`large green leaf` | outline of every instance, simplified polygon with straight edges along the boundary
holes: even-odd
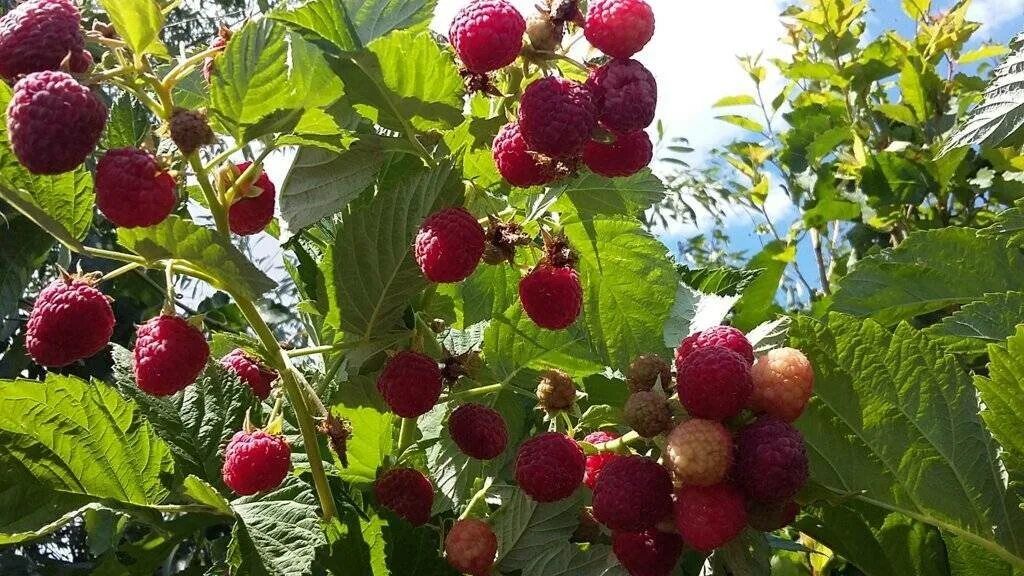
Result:
[[[284,576],[304,576],[310,574],[316,549],[326,544],[326,538],[318,516],[316,499],[310,487],[292,476],[271,492],[237,499],[230,504],[240,522],[236,524],[229,554],[239,573],[270,574]]]
[[[0,215],[0,236],[12,240],[0,243],[0,318],[15,316],[22,296],[35,270],[41,265],[52,246],[52,239],[41,229],[28,219],[19,215]],[[4,332],[0,324],[0,333]],[[7,339],[0,337],[0,342]]]
[[[498,265],[500,266],[480,265],[470,277],[459,283],[438,285],[438,295],[450,297],[453,303],[455,318],[453,328],[466,329],[476,324],[490,320],[494,315],[503,313],[518,297],[517,287],[520,277],[518,270],[512,266]]]
[[[749,331],[759,324],[774,317],[775,313],[782,311],[775,300],[785,269],[796,257],[796,248],[781,241],[774,241],[769,243],[747,263],[746,270],[760,272],[756,279],[750,282],[736,306],[736,311],[732,324],[743,331]]]
[[[139,55],[150,54],[167,57],[168,53],[167,49],[160,40],[160,35],[164,22],[164,15],[159,4],[156,0],[99,0],[119,36],[124,39],[130,48]]]
[[[393,433],[398,418],[388,410],[375,386],[375,379],[365,376],[358,376],[351,381],[343,383],[335,399],[338,403],[330,408],[333,415],[347,419],[351,423],[353,435],[347,442],[348,468],[338,467],[338,475],[347,482],[370,484],[375,480],[377,470],[392,451],[394,442]]]
[[[342,51],[354,51],[360,49],[362,45],[351,21],[344,3],[339,0],[312,0],[290,10],[286,5],[270,14],[271,18],[284,22],[311,41],[320,44],[326,43]]]
[[[931,336],[941,340],[948,349],[959,352],[983,353],[987,344],[994,342],[1001,342],[1016,332],[1016,326],[1024,322],[1024,292],[1007,292],[999,294],[986,294],[980,299],[967,304],[953,314],[944,318],[941,322],[928,327],[925,332]]]
[[[581,174],[559,187],[560,191],[564,193],[552,209],[560,212],[564,208],[570,208],[576,211],[582,220],[589,220],[598,214],[638,216],[653,204],[661,201],[665,193],[665,185],[647,169],[624,178],[606,178],[591,172]]]
[[[1024,468],[1024,355],[1024,326],[1019,326],[1012,337],[1007,340],[1005,347],[993,344],[988,345],[988,353],[990,360],[988,376],[975,376],[975,382],[985,407],[982,415],[993,435],[1005,451],[1003,458],[1011,474],[1011,481],[1020,481]]]
[[[956,148],[970,146],[995,147],[1019,137],[1020,128],[1024,123],[1024,101],[1021,96],[1024,85],[1024,69],[1021,65],[1024,60],[1024,35],[1018,35],[1011,43],[1012,52],[993,73],[991,83],[986,89],[984,101],[970,112],[967,118],[956,130],[946,143],[944,153]]]
[[[283,9],[272,12],[271,17],[287,23],[305,35],[308,39],[319,42],[326,42],[341,51],[353,51],[394,30],[410,28],[417,29],[425,27],[433,16],[436,0],[311,0],[294,9]]]
[[[344,0],[345,5],[361,41],[365,44],[394,30],[410,28],[417,29],[424,28],[430,21],[433,16],[437,0]]]
[[[677,270],[683,283],[697,291],[707,294],[724,295],[741,295],[750,283],[760,275],[761,271],[757,270],[752,271],[748,270],[725,267],[690,268],[683,265],[678,265]]]

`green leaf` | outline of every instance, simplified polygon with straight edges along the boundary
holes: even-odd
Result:
[[[1010,51],[1005,45],[997,44],[983,44],[975,49],[964,53],[957,60],[958,65],[964,65],[991,58],[998,58],[1007,55]]]
[[[760,271],[754,271],[725,267],[690,268],[684,265],[678,265],[677,270],[683,283],[697,291],[707,294],[722,295],[740,295],[752,281],[760,275]]]
[[[325,42],[342,51],[355,51],[362,47],[343,2],[334,0],[311,0],[291,10],[286,5],[270,14],[270,18],[286,23],[291,27],[301,33],[307,40],[321,44]]]
[[[904,104],[894,104],[888,103],[877,106],[877,110],[887,117],[898,122],[911,126],[917,126],[918,122],[914,115],[914,111]]]
[[[521,570],[523,575],[544,575],[561,573],[567,568],[575,547],[568,540],[579,524],[578,510],[582,504],[582,492],[578,491],[573,496],[553,503],[538,504],[518,489],[509,489],[510,496],[504,500],[503,505],[491,517],[492,527],[498,539],[498,554],[495,564],[502,573],[509,573]]]
[[[1024,69],[1019,65],[1024,55],[1024,42],[1015,41],[1010,45],[1013,51],[992,73],[992,81],[985,90],[984,100],[970,112],[949,138],[943,149],[944,154],[954,149],[969,146],[979,146],[985,148],[991,148],[1015,142],[1019,137],[1020,128],[1024,123],[1024,101],[1021,97],[1021,92],[1024,88]]]
[[[326,538],[318,517],[316,500],[310,486],[291,476],[280,487],[271,492],[237,499],[230,504],[241,522],[236,525],[231,545],[232,551],[241,552],[242,561],[237,563],[238,573],[262,573],[286,576],[304,576],[310,573],[316,549],[326,544]],[[237,559],[239,554],[231,554],[233,559]]]
[[[989,359],[988,376],[975,375],[974,381],[985,407],[982,416],[992,433],[1005,452],[1003,457],[1012,480],[1020,481],[1024,466],[1024,392],[1024,357],[1020,356],[1024,348],[1024,325],[1016,329],[1015,334],[1006,341],[1005,347],[993,344],[988,345]]]
[[[15,316],[22,296],[34,272],[44,261],[52,246],[52,239],[41,229],[26,218],[16,214],[8,215],[0,214],[0,235],[5,238],[18,240],[0,243],[0,318]],[[0,321],[1,328],[4,321]],[[5,336],[0,341],[5,341]]]
[[[784,73],[787,78],[795,80],[802,79],[806,79],[820,81],[837,80],[841,80],[839,73],[835,66],[826,62],[820,62],[798,61],[788,66],[784,69]]]
[[[151,124],[150,112],[140,102],[126,93],[120,93],[114,100],[109,113],[109,117],[104,135],[103,148],[110,149],[139,147],[150,132]]]
[[[218,491],[209,484],[201,479],[193,475],[189,475],[184,480],[182,486],[183,493],[189,498],[198,503],[203,504],[226,515],[231,516],[233,513],[229,503]]]
[[[415,30],[424,29],[433,17],[437,0],[345,0],[345,4],[362,42],[366,44],[394,30],[411,28]]]
[[[85,237],[92,225],[95,201],[92,174],[80,167],[74,171],[54,176],[40,176],[33,178],[33,187],[29,190],[35,203],[52,218],[63,226],[74,239],[80,240]]]
[[[215,287],[222,289],[229,287],[252,300],[275,287],[276,283],[263,273],[226,239],[212,230],[172,214],[158,225],[146,228],[118,229],[118,241],[127,248],[141,255],[151,262],[171,258],[185,261],[215,281]]]
[[[393,433],[397,419],[388,409],[377,390],[374,377],[358,376],[351,381],[343,384],[334,400],[338,402],[331,407],[331,413],[338,417],[347,419],[351,422],[353,435],[347,442],[348,468],[338,467],[338,475],[347,482],[369,484],[375,480],[377,470],[393,449]]]
[[[796,258],[796,248],[781,241],[774,241],[769,243],[746,264],[747,271],[761,271],[757,279],[751,282],[736,305],[736,309],[732,324],[743,331],[749,331],[762,322],[773,317],[775,312],[780,310],[775,300],[785,268]]]
[[[521,275],[512,266],[499,266],[479,265],[473,275],[462,282],[438,285],[438,294],[448,296],[452,299],[456,318],[453,327],[461,329],[465,329],[476,324],[490,320],[494,315],[503,313],[518,297],[517,287]]]
[[[161,6],[154,0],[99,0],[110,19],[119,36],[124,39],[130,48],[138,55],[151,54],[163,57],[170,57],[167,49],[160,40],[160,33],[164,24],[164,16],[161,10]]]
[[[496,314],[485,330],[482,351],[488,367],[498,382],[509,383],[521,376],[531,367],[538,369],[554,367],[570,372],[594,373],[601,371],[601,365],[592,359],[593,354],[587,345],[586,335],[579,322],[564,330],[552,331],[539,328],[524,314],[521,304],[517,301],[503,312]],[[535,386],[537,382],[531,381],[529,385]]]
[[[715,118],[752,132],[758,133],[762,133],[766,130],[760,123],[747,117],[738,115],[722,115]]]
[[[809,162],[815,164],[820,160],[831,154],[837,146],[852,141],[853,133],[849,126],[840,126],[826,131],[815,138],[807,148],[807,157]]]
[[[953,314],[942,319],[940,323],[928,327],[924,333],[941,340],[949,351],[984,353],[986,343],[1002,342],[1015,333],[1018,324],[1024,323],[1024,292],[1007,292],[999,294],[986,294],[980,299],[967,304]]]
[[[747,529],[736,538],[723,546],[715,550],[710,560],[713,576],[737,574],[742,574],[752,576],[770,576],[772,572],[771,567],[771,559],[772,553],[764,533],[757,532],[752,529]]]
[[[900,85],[902,96],[902,103],[911,109],[919,123],[927,121],[931,116],[931,109],[926,96],[927,92],[924,86],[924,80],[912,60],[908,59],[901,70],[900,79]]]
[[[930,10],[931,0],[902,0],[901,4],[904,12],[908,17],[915,21],[924,19],[928,15]]]
[[[938,187],[933,178],[922,164],[907,158],[905,154],[893,152],[881,152],[871,157],[867,165],[863,168],[861,186],[865,193],[884,206],[896,206],[921,202],[924,198]]]
[[[608,178],[589,172],[581,174],[557,188],[562,197],[551,209],[558,212],[568,209],[575,210],[582,220],[589,220],[598,215],[616,215],[639,216],[653,204],[660,202],[665,194],[665,184],[647,168],[628,177],[618,178]]]
[[[753,105],[757,105],[757,102],[752,95],[742,95],[728,96],[720,99],[712,105],[712,108]]]
[[[739,299],[737,295],[704,294],[680,283],[677,288],[676,297],[670,315],[663,328],[663,345],[667,348],[676,348],[683,338],[695,332],[721,324]]]

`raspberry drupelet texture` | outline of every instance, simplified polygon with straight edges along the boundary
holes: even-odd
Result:
[[[254,394],[261,399],[265,399],[269,396],[272,383],[279,377],[277,372],[262,364],[259,359],[238,348],[221,358],[220,363],[225,369],[234,373],[253,390]]]
[[[537,266],[521,279],[519,285],[520,300],[527,315],[538,326],[551,330],[558,330],[566,328],[574,323],[579,315],[582,305],[582,286],[575,270],[569,267],[557,267],[542,263]]]
[[[786,502],[796,495],[806,482],[809,474],[806,447],[801,433],[789,423],[770,416],[765,416],[739,430],[736,440],[736,462],[733,475],[737,484],[748,498],[753,501],[775,503]]]
[[[394,414],[406,418],[415,418],[429,411],[436,403],[440,395],[443,383],[441,370],[434,359],[413,351],[405,350],[397,353],[388,360],[377,381],[377,388]]]
[[[684,542],[691,547],[702,552],[709,552],[729,542],[738,536],[746,526],[747,520],[743,495],[731,484],[721,483],[709,486],[685,486],[676,491],[675,512],[676,526]]]
[[[793,348],[783,348],[770,351],[756,361],[751,371],[753,386],[749,407],[756,412],[763,413],[791,422],[796,420],[803,412],[807,405],[813,389],[814,373],[812,365],[803,353]]]
[[[157,396],[167,396],[182,390],[194,382],[203,370],[209,357],[209,346],[201,331],[191,325],[179,316],[161,315],[151,319],[137,328],[137,335],[133,353],[134,361],[134,373],[138,387],[149,394]]]
[[[119,227],[128,228],[153,226],[163,221],[172,211],[176,203],[174,178],[163,169],[152,154],[144,150],[132,148],[121,148],[107,151],[97,165],[95,183],[97,207],[109,221]]]
[[[472,576],[490,576],[497,550],[497,540],[496,536],[488,523],[478,519],[467,518],[456,521],[449,532],[445,540],[445,552],[447,559],[451,566],[460,572]]]
[[[560,370],[550,369],[542,372],[539,379],[536,394],[539,403],[546,411],[551,411],[567,409],[575,402],[577,390],[574,382],[568,374]]]
[[[527,187],[544,185],[556,180],[557,172],[553,162],[540,154],[529,151],[526,141],[522,137],[518,123],[510,122],[501,128],[493,141],[492,150],[492,156],[501,175],[511,186]]]
[[[729,349],[740,355],[750,363],[754,362],[754,354],[752,346],[743,333],[738,329],[728,326],[715,326],[690,335],[683,339],[676,351],[675,360],[677,368],[687,356],[697,349],[715,346],[721,346]]]
[[[713,420],[724,420],[735,416],[746,406],[750,396],[752,387],[750,372],[750,365],[745,358],[727,348],[720,346],[699,348],[690,354],[677,366],[678,392],[680,401],[691,417]]]
[[[596,106],[599,123],[609,130],[621,134],[643,130],[653,122],[657,104],[657,83],[652,73],[638,61],[628,60],[614,60],[591,71],[585,86],[591,91]]]
[[[434,488],[430,480],[421,471],[411,468],[394,468],[381,475],[375,482],[374,490],[378,503],[404,518],[415,526],[423,525],[430,520],[434,492]]]
[[[592,46],[614,58],[625,59],[640,51],[653,37],[655,26],[654,14],[650,6],[643,0],[593,0],[589,3],[585,23],[585,36]]]
[[[448,425],[449,432],[453,440],[463,453],[473,458],[484,460],[492,459],[500,455],[505,450],[507,443],[507,428],[503,418],[498,412],[481,404],[469,403],[459,407],[449,416]]]
[[[641,532],[632,532],[616,531],[612,533],[612,549],[619,562],[631,576],[670,576],[682,552],[683,543],[679,535],[651,529]]]
[[[617,136],[615,140],[608,143],[597,141],[591,141],[586,144],[583,154],[584,163],[595,173],[608,177],[625,177],[636,173],[648,166],[653,158],[653,145],[647,133],[643,129]]]
[[[71,0],[30,0],[14,7],[0,19],[0,76],[9,81],[25,74],[49,70],[58,70],[67,56],[81,60],[84,49],[84,38],[81,27],[80,11]]]
[[[222,476],[224,483],[236,493],[242,495],[249,495],[275,488],[280,485],[287,474],[290,466],[290,448],[284,436],[270,435],[259,429],[251,432],[243,430],[235,433],[229,442],[225,452]]]
[[[500,69],[514,62],[523,46],[523,36],[526,31],[526,22],[517,9],[505,0],[471,0],[456,15],[450,27],[449,34],[450,41],[465,68],[471,72],[481,74]]]
[[[601,472],[606,465],[613,460],[623,456],[619,454],[611,452],[600,452],[602,453],[592,454],[586,457],[584,484],[592,490],[595,486],[598,478]],[[601,444],[615,439],[620,436],[612,432],[597,431],[585,436],[584,441],[594,445]]]
[[[623,410],[624,422],[641,436],[645,438],[652,438],[666,431],[671,425],[671,413],[665,398],[659,391],[639,391],[630,395],[625,404]]]
[[[731,434],[722,424],[710,420],[692,419],[677,425],[667,437],[666,456],[666,464],[681,484],[704,486],[720,483],[725,479],[732,464],[734,446]]]
[[[459,282],[469,277],[480,263],[485,247],[485,233],[483,228],[474,216],[460,206],[441,210],[429,216],[420,227],[414,242],[414,256],[425,277],[433,283],[450,283]]]
[[[169,131],[172,140],[183,154],[188,155],[205,145],[214,144],[215,136],[210,126],[206,115],[202,111],[179,108],[174,111],[169,124]]]
[[[667,362],[657,354],[642,354],[634,359],[629,368],[627,378],[627,386],[630,392],[649,391],[655,388],[659,383],[664,391],[672,388],[671,368]]]
[[[520,446],[517,454],[515,475],[517,483],[525,493],[537,502],[552,502],[569,497],[582,483],[585,471],[585,457],[581,448],[574,440],[562,434],[554,432],[545,432],[526,441]]]
[[[623,456],[607,464],[602,470],[593,489],[593,507],[595,518],[612,530],[639,531],[654,527],[668,512],[672,505],[672,482],[668,471],[656,462],[643,456]]]
[[[258,177],[247,187],[242,192],[242,196],[234,201],[228,211],[229,227],[232,233],[239,235],[251,235],[261,232],[273,219],[276,200],[276,189],[265,170],[261,170]],[[239,174],[243,174],[250,166],[252,162],[244,162],[236,165],[236,169]]]
[[[38,294],[29,317],[25,337],[26,349],[35,362],[45,367],[62,367],[95,354],[106,346],[113,333],[115,319],[108,297],[98,290],[88,281],[72,277],[55,279]]]
[[[45,71],[28,74],[14,86],[14,93],[7,107],[7,125],[11,146],[18,160],[33,174],[60,174],[77,168],[95,150],[107,121],[107,111],[99,97],[66,73],[54,71]]]
[[[578,155],[589,138],[597,123],[596,108],[589,91],[579,83],[565,78],[550,76],[533,81],[526,89],[520,100],[519,123],[521,133],[530,150],[555,158],[568,158]]]

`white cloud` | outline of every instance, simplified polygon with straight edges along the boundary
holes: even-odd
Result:
[[[1024,0],[975,0],[968,9],[968,18],[983,25],[982,31],[990,31],[1012,21],[1019,19],[1024,10]]]

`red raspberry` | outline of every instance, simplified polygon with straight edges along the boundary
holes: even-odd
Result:
[[[163,221],[172,211],[176,203],[174,178],[162,169],[153,155],[141,149],[123,148],[108,151],[99,161],[96,171],[96,204],[105,217],[116,226],[128,228],[153,226]]]
[[[449,564],[459,572],[473,576],[489,576],[497,553],[497,538],[487,522],[476,519],[460,519],[453,525],[445,540],[445,553]]]
[[[278,373],[262,364],[259,360],[238,347],[221,359],[220,363],[225,369],[234,373],[253,390],[254,394],[261,399],[265,399],[269,396],[272,383],[278,378]]]
[[[72,52],[69,62],[69,69],[74,74],[83,74],[89,71],[94,62],[92,54],[87,50],[83,50],[79,52]]]
[[[482,460],[487,460],[495,458],[505,450],[507,443],[507,428],[502,416],[496,411],[480,404],[470,403],[459,407],[449,416],[448,425],[450,435],[462,452],[471,457]]]
[[[519,124],[520,130],[530,150],[555,158],[570,158],[580,153],[596,125],[596,108],[589,91],[577,82],[559,77],[549,76],[534,81],[526,89],[520,98]]]
[[[725,479],[732,464],[734,447],[731,433],[721,424],[710,420],[692,419],[678,425],[668,436],[666,450],[666,464],[673,472],[677,480],[684,484],[705,486],[720,483]]]
[[[753,529],[764,532],[770,532],[781,529],[793,523],[800,511],[800,506],[795,502],[790,501],[782,504],[747,501],[747,507],[748,525]]]
[[[84,43],[79,10],[71,0],[30,0],[16,6],[0,19],[0,75],[8,81],[22,75],[47,70],[58,70],[69,55],[82,54]]]
[[[654,120],[657,102],[657,83],[652,73],[639,62],[631,60],[614,60],[591,71],[585,86],[592,92],[597,109],[599,122],[609,130],[621,134],[642,130],[650,125]]]
[[[793,348],[783,348],[770,351],[756,361],[751,371],[753,390],[750,400],[750,406],[754,411],[768,414],[790,422],[795,421],[804,411],[812,393],[814,378],[813,367],[803,353]]]
[[[804,440],[800,432],[787,422],[769,416],[765,416],[739,430],[736,441],[736,463],[733,475],[737,484],[751,501],[775,503],[788,501],[798,493],[808,479],[808,461]]]
[[[202,74],[204,79],[208,84],[211,80],[213,71],[215,67],[216,59],[220,57],[223,52],[223,50],[205,59],[202,68]],[[224,27],[219,31],[219,35],[210,44],[209,49],[222,49],[226,47],[230,37],[231,32]]]
[[[215,136],[210,126],[206,115],[202,111],[177,108],[173,113],[169,125],[169,131],[172,140],[183,154],[188,155],[200,148],[215,142]]]
[[[679,535],[651,529],[643,532],[631,532],[615,531],[612,535],[612,549],[619,562],[631,576],[670,576],[682,552],[683,543]]]
[[[239,235],[251,235],[261,232],[273,219],[276,195],[276,189],[265,170],[261,170],[259,175],[251,185],[245,189],[229,208],[229,227],[232,233]],[[239,174],[244,173],[250,166],[252,162],[244,162],[236,165],[236,169]]]
[[[378,503],[405,519],[415,526],[423,525],[430,520],[434,493],[434,489],[430,480],[421,472],[412,468],[395,468],[384,473],[375,481],[374,490]]]
[[[443,209],[429,216],[421,226],[415,238],[414,251],[416,260],[426,279],[436,283],[450,283],[459,282],[469,277],[479,264],[485,248],[485,231],[475,217],[462,207]]]
[[[729,326],[716,326],[690,335],[683,339],[676,351],[675,360],[677,369],[690,353],[700,348],[715,346],[720,346],[730,349],[745,358],[749,364],[754,362],[754,354],[752,346],[743,333],[737,329]]]
[[[684,486],[676,492],[675,513],[676,526],[685,543],[691,547],[706,553],[727,543],[739,535],[746,526],[747,520],[743,495],[736,488],[729,484],[722,483],[709,486]]]
[[[582,304],[582,286],[575,270],[568,267],[557,267],[541,263],[520,280],[519,287],[520,300],[527,315],[538,326],[551,330],[563,329],[573,324],[579,315]]]
[[[99,97],[66,73],[53,71],[30,73],[17,83],[7,109],[7,127],[12,148],[19,161],[33,174],[58,174],[70,171],[81,165],[96,148],[107,121],[107,111]]]
[[[529,151],[526,143],[522,136],[518,123],[510,122],[502,127],[493,141],[492,154],[496,165],[503,178],[512,186],[525,187],[544,185],[554,181],[557,175],[553,162],[539,154]]]
[[[240,430],[233,435],[226,448],[222,474],[223,482],[236,493],[242,495],[249,495],[275,488],[281,484],[288,472],[291,461],[290,446],[284,436],[270,435],[261,430],[250,431]]]
[[[617,136],[615,141],[610,143],[591,141],[586,144],[583,154],[584,163],[595,173],[608,177],[625,177],[636,173],[648,166],[653,158],[653,146],[648,135],[644,130],[634,132]]]
[[[603,452],[586,456],[584,484],[593,491],[600,473],[606,465],[622,455],[611,452]],[[612,432],[597,431],[585,436],[584,441],[594,445],[612,441],[620,436]]]
[[[654,527],[672,506],[672,480],[667,470],[656,462],[643,456],[624,456],[610,462],[602,469],[593,491],[593,511],[596,519],[612,530],[639,531]]]
[[[94,355],[106,346],[112,336],[115,320],[109,298],[94,287],[91,282],[79,278],[65,277],[53,281],[38,294],[28,320],[25,341],[26,350],[38,364],[48,367],[60,367]]]
[[[414,351],[404,350],[390,358],[377,380],[377,388],[394,414],[406,418],[416,418],[433,408],[439,398],[442,388],[442,375],[437,363],[434,359]]]
[[[515,475],[517,483],[526,494],[538,502],[552,502],[569,497],[582,483],[585,471],[585,457],[581,448],[574,440],[562,434],[554,432],[545,432],[526,441],[520,446],[517,454]]]
[[[526,22],[517,9],[504,0],[471,0],[456,15],[450,26],[449,37],[453,47],[466,69],[474,73],[481,74],[500,69],[514,62],[523,46],[523,36],[526,30]]]
[[[752,389],[749,365],[743,357],[727,348],[719,346],[698,349],[688,355],[682,363],[677,364],[678,392],[680,401],[691,417],[713,420],[725,420],[738,414],[747,405]]]
[[[585,36],[592,46],[614,58],[625,59],[640,51],[653,37],[655,26],[654,14],[650,6],[643,0],[593,0],[589,3],[585,24]]]
[[[202,333],[179,316],[159,315],[138,327],[134,353],[134,371],[138,387],[151,395],[164,396],[174,394],[192,384],[204,369],[209,356],[209,347]]]

